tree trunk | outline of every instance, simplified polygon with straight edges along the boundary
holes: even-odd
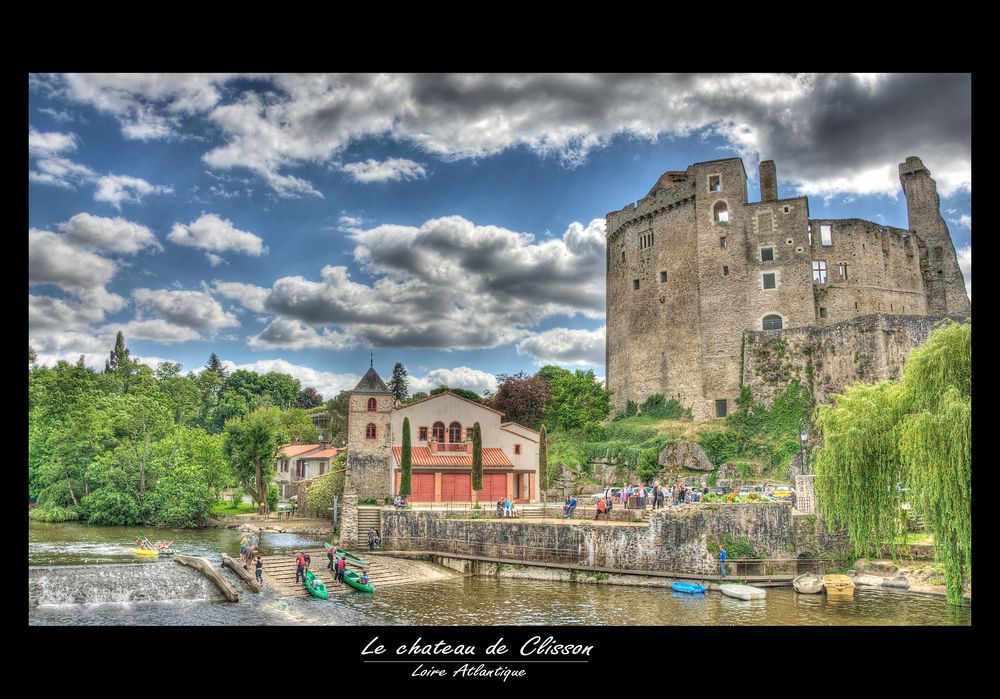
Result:
[[[64,471],[70,495],[73,502],[74,506],[78,506],[79,504],[76,498],[72,487],[72,483],[68,471]]]
[[[263,484],[262,471],[261,463],[260,459],[255,459],[255,474],[258,497],[258,507],[261,515],[265,514],[266,500],[266,488]]]

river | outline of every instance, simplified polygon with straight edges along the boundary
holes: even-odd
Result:
[[[224,603],[218,591],[194,571],[167,560],[138,560],[130,551],[136,530],[75,524],[29,524],[29,594],[39,600],[39,606],[29,609],[30,625],[591,625],[971,625],[971,603],[949,608],[943,598],[859,586],[854,596],[840,600],[822,595],[799,595],[790,588],[769,588],[766,600],[745,602],[714,593],[692,597],[664,589],[471,577],[415,585],[384,588],[373,594],[338,594],[325,601],[309,598],[280,599],[269,589],[258,595],[243,593],[239,603]],[[146,529],[149,538],[173,540],[175,550],[216,560],[219,552],[238,554],[240,533],[226,529],[166,530]],[[300,535],[265,533],[261,549],[266,555],[319,546],[323,542]],[[223,573],[237,582],[230,570]]]

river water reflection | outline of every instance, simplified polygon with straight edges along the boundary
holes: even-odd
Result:
[[[455,625],[859,625],[970,625],[971,603],[952,609],[943,598],[859,587],[853,597],[840,599],[817,595],[799,595],[789,588],[769,589],[766,600],[746,602],[711,593],[691,597],[663,589],[470,577],[417,585],[384,588],[369,596],[352,592],[332,595],[327,602],[310,598],[280,599],[270,590],[258,595],[242,594],[239,604],[181,599],[141,602],[42,605],[29,611],[29,623],[37,625]],[[131,531],[68,525],[47,525],[70,529],[37,531],[34,524],[29,539],[29,561],[34,567],[28,579],[61,576],[67,584],[100,585],[97,569],[104,563],[122,563],[125,557],[112,542]],[[215,559],[219,551],[238,549],[238,534],[228,530],[202,530],[186,533],[184,551]],[[181,568],[169,561],[150,562],[152,579],[178,590],[190,589]],[[317,543],[294,535],[295,542],[272,538],[280,535],[265,534],[265,542],[275,553]],[[57,570],[53,564],[60,555],[74,568]],[[151,537],[171,535],[179,542],[180,533],[146,531]]]

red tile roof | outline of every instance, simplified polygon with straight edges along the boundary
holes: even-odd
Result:
[[[314,453],[309,454],[302,458],[308,459],[331,458],[336,457],[340,450],[336,448],[329,448],[324,450]]]
[[[428,447],[414,446],[411,453],[412,457],[412,466],[417,467],[472,467],[472,454],[467,454],[452,456],[438,456],[432,455]],[[513,468],[512,464],[501,448],[483,448],[482,452],[483,466],[497,468]],[[401,463],[402,446],[393,446],[393,452],[397,464]]]
[[[293,458],[320,449],[321,445],[319,444],[290,444],[284,446],[282,450],[285,458]]]

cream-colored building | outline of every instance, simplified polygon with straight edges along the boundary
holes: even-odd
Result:
[[[275,467],[276,473],[274,481],[278,486],[280,491],[280,496],[283,500],[293,492],[290,486],[297,482],[314,478],[330,471],[332,461],[341,450],[328,447],[323,444],[296,444],[285,445],[282,449],[281,457],[275,461]]]

